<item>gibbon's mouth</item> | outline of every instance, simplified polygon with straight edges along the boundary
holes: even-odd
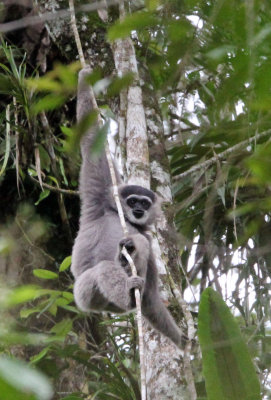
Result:
[[[136,219],[140,219],[144,214],[144,211],[142,210],[135,210],[134,212],[133,210],[133,215],[134,215]]]

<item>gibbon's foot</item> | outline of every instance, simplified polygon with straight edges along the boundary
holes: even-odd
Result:
[[[124,255],[122,254],[122,250],[124,246],[129,254],[130,255],[132,255],[135,250],[136,250],[135,247],[133,240],[130,238],[123,238],[119,243],[120,250],[119,251],[119,259],[121,266],[126,267],[128,264],[128,262]]]
[[[130,306],[131,308],[135,308],[136,307],[135,290],[135,289],[139,289],[139,290],[141,294],[144,289],[145,283],[145,279],[141,278],[143,277],[135,276],[130,276],[127,280],[127,288],[130,293],[130,297],[131,301]]]
[[[184,334],[182,334],[181,342],[181,346],[184,350],[184,348],[189,340],[188,336]]]
[[[133,254],[131,253],[135,250],[135,246],[133,241],[129,236],[128,238],[124,238],[120,241],[119,246],[120,246],[120,250],[124,247],[125,247],[129,254]]]
[[[141,278],[143,277],[135,276],[131,276],[133,277],[129,277],[127,281],[127,286],[129,290],[134,289],[139,289],[141,291],[143,288],[145,284],[145,279]]]

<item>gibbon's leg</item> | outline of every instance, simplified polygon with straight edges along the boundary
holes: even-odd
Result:
[[[163,303],[158,293],[157,295],[151,298],[146,306],[146,302],[143,303],[142,312],[143,314],[155,329],[162,333],[173,341],[178,347],[183,349],[188,339],[188,337],[184,334],[182,332],[179,328],[175,322],[173,318]]]
[[[102,261],[94,267],[86,270],[77,278],[74,287],[74,293],[75,301],[79,309],[83,311],[100,311],[125,312],[134,308],[133,289],[137,288],[142,290],[144,283],[144,279],[140,277],[129,277],[120,265],[114,262],[106,261]]]
[[[116,259],[124,269],[128,276],[132,275],[131,267],[125,257],[122,253],[122,248],[125,247],[127,251],[131,256],[134,262],[135,266],[137,270],[137,275],[145,279],[147,271],[147,268],[150,251],[150,245],[148,240],[141,234],[134,234],[122,239],[119,244],[119,250]]]
[[[142,300],[142,312],[144,316],[151,324],[154,328],[169,338],[180,348],[184,348],[184,345],[188,339],[186,335],[179,328],[171,315],[164,304],[160,296],[158,288],[158,277],[157,270],[153,256],[151,252],[149,259],[148,265],[145,287]]]

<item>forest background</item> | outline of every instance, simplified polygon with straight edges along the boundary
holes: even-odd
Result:
[[[93,69],[90,81],[105,119],[115,135],[111,142],[112,151],[122,164],[122,172],[126,180],[148,183],[164,200],[164,217],[158,224],[154,240],[164,300],[177,321],[188,333],[191,340],[185,350],[180,352],[167,340],[145,325],[148,399],[271,399],[270,273],[271,149],[270,139],[271,69],[271,6],[268,1],[250,0],[209,0],[158,1],[94,2],[77,0],[75,4],[78,29],[86,59]],[[139,365],[135,316],[84,315],[77,310],[73,302],[72,286],[73,280],[69,271],[72,244],[78,229],[79,210],[78,175],[80,166],[79,143],[81,130],[75,124],[77,74],[80,68],[78,53],[70,23],[69,3],[65,0],[1,0],[0,5],[0,227],[0,270],[1,274],[0,319],[0,389],[3,399],[140,399]],[[133,102],[129,95],[131,87],[142,93],[141,116],[132,114]],[[99,152],[106,135],[106,129],[100,130],[94,151]],[[200,348],[197,333],[193,341],[194,327],[199,329]]]

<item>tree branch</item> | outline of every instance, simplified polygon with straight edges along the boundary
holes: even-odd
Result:
[[[209,167],[214,164],[219,160],[226,158],[229,154],[233,153],[238,150],[255,141],[271,134],[271,129],[264,132],[260,133],[233,146],[220,153],[217,154],[211,158],[199,164],[194,166],[188,170],[180,174],[175,177],[174,178],[175,181],[185,177],[199,170],[208,168]]]
[[[48,189],[53,192],[59,193],[72,196],[79,196],[79,191],[70,190],[66,189],[60,189],[62,188],[55,187],[43,182],[43,187]],[[29,175],[28,175],[31,180],[38,186],[40,187],[40,184],[38,180],[37,180],[33,177]]]
[[[60,11],[52,12],[46,12],[41,15],[37,16],[29,16],[13,21],[8,22],[6,23],[0,24],[0,33],[5,33],[13,31],[27,27],[33,25],[39,24],[43,22],[46,22],[60,19],[61,18],[69,18],[71,14],[70,10],[65,9]],[[105,5],[104,0],[100,2],[95,2],[94,4],[84,5],[80,6],[76,8],[75,13],[83,12],[87,12],[94,11],[100,9],[104,9]],[[107,7],[119,4],[119,0],[107,0]],[[20,0],[18,0],[17,4],[20,4]]]

